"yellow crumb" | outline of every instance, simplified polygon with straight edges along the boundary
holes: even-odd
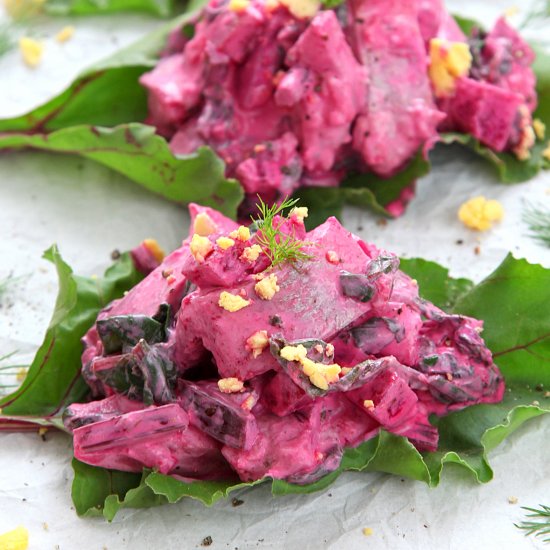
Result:
[[[266,300],[271,300],[274,296],[281,288],[277,285],[277,276],[274,274],[272,274],[264,278],[255,284],[255,292],[261,299]]]
[[[236,378],[230,377],[228,378],[223,378],[218,380],[218,384],[219,390],[223,393],[237,393],[243,391],[244,385],[242,381]]]
[[[27,550],[29,542],[29,537],[28,532],[26,528],[22,526],[19,526],[13,530],[0,535],[0,550]]]
[[[191,253],[195,259],[199,263],[203,263],[208,255],[214,248],[208,237],[204,237],[199,235],[195,233],[192,238],[190,244],[190,249]]]
[[[165,253],[158,243],[155,239],[144,239],[143,244],[149,251],[153,256],[159,263],[164,259]]]
[[[441,97],[449,95],[454,92],[457,78],[468,75],[471,65],[472,57],[467,43],[459,42],[452,42],[438,38],[434,38],[430,40],[429,48],[430,62],[428,72],[431,81],[433,85],[436,97]]]
[[[335,251],[331,250],[330,250],[326,252],[326,258],[329,263],[334,264],[338,264],[340,260],[339,256],[338,255]]]
[[[250,4],[250,0],[230,0],[229,4],[228,6],[229,10],[236,12],[242,12],[246,10]]]
[[[303,223],[304,219],[308,217],[308,208],[306,207],[294,207],[291,211],[289,215],[290,217],[294,216],[298,219],[297,220]]]
[[[259,330],[250,336],[246,341],[246,348],[251,351],[254,358],[256,358],[261,355],[263,351],[269,344],[269,339],[268,334],[266,330]]]
[[[503,218],[504,212],[502,205],[497,200],[488,200],[482,196],[478,196],[467,201],[460,206],[458,213],[458,218],[469,228],[480,231],[485,231],[490,228],[495,222],[499,221]]]
[[[371,400],[364,400],[363,403],[363,407],[367,409],[373,409],[374,407],[374,402]]]
[[[231,247],[235,245],[235,241],[233,239],[226,237],[219,237],[216,242],[216,243],[221,249],[226,250]]]
[[[44,48],[44,44],[40,41],[27,37],[21,37],[19,41],[19,47],[24,61],[27,66],[33,68],[39,65],[42,59]]]
[[[64,43],[70,40],[73,36],[75,32],[75,28],[72,26],[66,26],[60,30],[56,35],[55,37],[56,41],[60,43]]]
[[[218,305],[227,311],[231,312],[235,312],[240,310],[248,306],[252,303],[250,300],[246,300],[238,295],[234,295],[226,291],[222,291],[219,297]]]
[[[243,242],[244,242],[250,239],[250,231],[248,227],[240,225],[239,228],[231,232],[229,235],[231,238],[239,240]]]
[[[28,369],[24,367],[22,367],[18,369],[16,376],[16,380],[19,382],[23,381],[27,375]]]
[[[290,12],[294,16],[299,19],[306,18],[311,18],[316,15],[319,10],[321,6],[320,0],[280,0],[280,3],[287,7]]]
[[[241,259],[245,260],[249,262],[253,262],[257,260],[262,251],[261,245],[255,244],[249,247],[246,247],[241,255]]]
[[[362,529],[362,531],[363,535],[367,536],[371,536],[373,533],[373,529],[369,527],[366,527]]]
[[[14,19],[26,18],[27,17],[38,14],[42,9],[42,7],[46,0],[4,0],[3,4],[8,14]]]
[[[511,17],[517,15],[520,11],[520,9],[516,6],[510,6],[509,8],[505,9],[504,14],[505,17]]]
[[[301,344],[294,346],[286,346],[281,349],[280,356],[288,361],[294,361],[300,363],[303,373],[308,377],[311,384],[323,390],[327,390],[330,384],[338,381],[340,372],[343,370],[339,365],[335,363],[327,365],[321,363],[317,363],[307,357],[307,349]]]
[[[539,140],[543,140],[545,137],[546,126],[545,125],[540,119],[534,119],[533,122],[533,129],[536,135],[536,136]]]
[[[201,236],[207,236],[217,231],[217,227],[215,223],[211,218],[206,212],[200,212],[195,218],[193,226],[193,232]]]

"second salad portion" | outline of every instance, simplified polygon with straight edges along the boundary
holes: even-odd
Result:
[[[447,314],[419,297],[417,283],[399,270],[399,258],[365,242],[343,228],[334,217],[307,234],[303,225],[308,209],[294,207],[286,217],[281,208],[261,205],[262,215],[249,227],[241,226],[213,210],[193,205],[190,235],[177,250],[162,260],[155,245],[147,242],[134,252],[134,260],[149,275],[128,293],[105,308],[84,338],[82,373],[92,392],[90,402],[70,405],[65,414],[65,425],[73,432],[75,456],[85,463],[138,473],[144,466],[188,480],[238,479],[249,481],[269,477],[302,484],[312,482],[338,467],[345,447],[354,447],[376,435],[381,429],[406,437],[420,450],[437,450],[439,432],[429,421],[429,414],[441,415],[478,403],[490,403],[502,400],[504,381],[480,335],[483,323],[465,316]]]
[[[503,17],[488,34],[476,29],[468,38],[445,9],[442,0],[347,0],[334,9],[322,9],[316,0],[211,0],[193,27],[187,26],[172,33],[165,55],[154,70],[140,77],[149,94],[149,121],[169,141],[174,154],[189,154],[202,145],[211,146],[225,161],[227,175],[239,178],[249,199],[242,211],[251,210],[257,194],[270,203],[290,194],[300,186],[336,186],[349,174],[369,172],[388,178],[403,169],[417,152],[427,153],[442,132],[455,131],[469,134],[494,151],[509,151],[525,161],[535,141],[532,114],[537,104],[533,70],[534,52]],[[414,181],[387,210],[398,216],[413,193]]]

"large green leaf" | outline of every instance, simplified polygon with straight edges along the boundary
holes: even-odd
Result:
[[[128,253],[123,254],[119,260],[107,270],[102,278],[87,278],[74,275],[70,267],[63,261],[57,247],[53,246],[44,253],[44,257],[55,265],[59,281],[59,290],[54,312],[42,344],[37,352],[24,381],[18,389],[0,400],[0,427],[19,421],[36,422],[43,425],[46,420],[59,427],[58,416],[61,409],[68,404],[82,399],[87,392],[87,387],[80,375],[82,346],[81,339],[93,323],[99,311],[111,301],[136,284],[141,278]]]
[[[234,216],[238,205],[243,199],[242,189],[236,180],[226,179],[224,175],[224,164],[209,148],[201,148],[191,155],[184,156],[174,156],[169,149],[166,141],[156,134],[153,127],[135,123],[122,125],[111,129],[97,126],[74,126],[47,134],[29,134],[23,133],[0,135],[0,148],[19,148],[24,147],[61,153],[75,153],[103,164],[123,174],[146,188],[171,200],[183,204],[195,201],[215,208],[229,216]]]
[[[44,6],[44,11],[51,15],[87,15],[104,14],[129,11],[149,13],[156,15],[165,17],[171,14],[173,9],[173,0],[47,0]]]
[[[300,204],[310,209],[309,215],[306,221],[308,228],[313,228],[325,221],[328,216],[333,215],[340,217],[344,204],[370,208],[377,213],[388,216],[390,214],[386,208],[389,204],[399,198],[402,191],[416,180],[429,172],[431,163],[419,152],[400,172],[389,178],[382,178],[372,173],[354,175],[345,180],[340,187],[304,187],[298,190],[294,196],[300,199]]]
[[[458,133],[446,133],[441,136],[442,143],[447,144],[457,143],[466,147],[478,155],[489,161],[494,167],[500,181],[507,184],[521,183],[529,180],[536,176],[543,168],[548,168],[549,164],[547,159],[542,154],[548,145],[548,141],[538,141],[532,149],[530,158],[526,160],[520,160],[512,153],[498,153],[485,146],[470,135]],[[532,117],[540,120],[550,129],[550,55],[547,48],[543,44],[531,43],[536,55],[533,69],[537,79],[536,88],[538,99],[538,105]],[[454,15],[455,19],[465,34],[470,35],[473,29],[484,29],[480,23],[472,19]]]
[[[401,267],[418,281],[422,295],[445,309],[483,319],[485,323],[484,336],[506,378],[507,390],[501,403],[490,405],[477,405],[438,419],[433,419],[441,434],[438,452],[420,454],[407,439],[384,432],[355,448],[346,450],[339,468],[316,482],[308,485],[294,485],[281,480],[264,479],[257,482],[271,482],[273,494],[307,493],[325,489],[344,471],[381,471],[425,482],[432,486],[439,484],[442,469],[446,463],[462,466],[479,482],[488,482],[494,476],[486,455],[502,441],[530,419],[550,412],[550,400],[542,390],[550,386],[550,317],[546,309],[550,300],[550,270],[508,256],[492,275],[476,286],[466,279],[449,279],[447,270],[435,263],[419,259],[402,260]],[[119,508],[178,501],[187,496],[201,501],[209,506],[232,491],[253,485],[239,482],[205,482],[183,483],[174,478],[153,472],[146,472],[142,478],[134,477],[134,487],[124,495],[113,493],[105,499],[104,514],[110,520]],[[80,486],[85,483],[86,470],[78,470],[75,478]],[[104,477],[98,495],[106,494],[108,477]],[[77,511],[86,508],[88,501],[78,502]],[[102,507],[95,499],[92,505]],[[157,501],[152,495],[163,498]]]
[[[412,259],[400,259],[400,268],[411,277],[417,281],[423,298],[433,303],[442,309],[449,311],[454,305],[459,297],[472,289],[473,284],[470,280],[463,278],[456,279],[449,276],[448,270],[436,263],[419,258]]]
[[[224,164],[208,148],[184,158],[173,157],[164,138],[152,135],[152,129],[137,123],[145,119],[147,111],[146,91],[138,82],[139,76],[156,65],[170,31],[185,24],[191,24],[194,15],[184,14],[86,71],[64,92],[31,112],[21,116],[0,121],[0,149],[35,148],[85,156],[108,166],[167,199],[182,203],[196,201],[216,206],[233,217],[243,194],[237,182],[223,178]],[[388,215],[387,207],[410,183],[429,172],[430,163],[419,154],[395,176],[385,179],[370,173],[349,177],[340,187],[302,188],[296,193],[311,210],[308,226],[314,226],[330,215],[340,215],[343,204],[368,207],[381,214]],[[525,181],[536,175],[545,162],[542,156],[543,144],[539,143],[529,161],[519,161],[512,154],[496,154],[469,136],[449,133],[442,138],[443,143],[457,142],[470,148],[496,166],[500,180],[507,183]],[[550,125],[550,62],[547,54],[540,49],[535,66],[538,78],[539,108],[536,115]],[[126,132],[136,136],[139,147],[132,140],[128,141]],[[462,18],[461,24],[471,28],[474,22]],[[190,4],[191,10],[200,7],[202,0]],[[157,2],[162,0],[130,0],[134,2]],[[91,2],[95,0],[73,0],[77,2]]]
[[[514,154],[506,152],[498,153],[485,146],[473,137],[469,135],[458,133],[446,133],[441,135],[441,142],[445,144],[458,144],[466,147],[478,155],[489,161],[494,167],[501,182],[507,184],[513,184],[525,182],[533,178],[544,168],[548,166],[548,161],[544,158],[543,153],[548,144],[539,140],[532,149],[530,157],[526,160],[519,160]]]

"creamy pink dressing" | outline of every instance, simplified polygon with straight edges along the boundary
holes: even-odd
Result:
[[[430,41],[435,38],[451,42],[469,41],[440,0],[347,0],[339,8],[322,10],[311,17],[298,19],[281,4],[272,5],[264,0],[252,0],[241,10],[232,10],[226,0],[212,0],[198,18],[193,39],[185,40],[180,30],[171,35],[167,51],[154,70],[140,77],[149,94],[149,121],[168,139],[175,154],[190,154],[202,145],[209,145],[226,161],[226,175],[238,177],[247,195],[242,214],[258,195],[269,203],[291,194],[300,186],[337,186],[347,175],[370,171],[387,178],[402,170],[418,151],[426,155],[444,130],[467,132],[495,151],[524,149],[536,101],[535,80],[531,67],[534,56],[526,42],[501,18],[489,34],[478,32],[469,45],[475,59],[469,74],[461,78],[455,91],[435,100],[428,73]],[[414,181],[387,208],[392,215],[400,215],[414,194]]]
[[[280,230],[301,239],[310,258],[302,263],[269,269],[265,252],[248,258],[242,253],[257,244],[258,233],[235,232],[236,224],[213,210],[192,205],[191,233],[205,221],[212,232],[201,241],[210,251],[199,257],[191,253],[189,238],[129,293],[106,308],[84,339],[83,376],[93,390],[94,401],[69,406],[64,420],[74,436],[75,456],[86,463],[128,471],[140,471],[143,466],[188,479],[225,479],[234,476],[246,481],[269,477],[305,484],[337,468],[345,448],[359,445],[383,429],[408,438],[421,450],[436,450],[438,431],[429,421],[429,414],[440,415],[475,404],[500,401],[505,387],[501,376],[480,336],[482,322],[463,316],[449,315],[419,298],[417,284],[398,269],[398,258],[346,231],[334,217],[307,234],[297,212],[282,222]],[[299,361],[282,352],[285,345],[298,350],[303,345],[305,356],[317,370],[337,364],[336,377],[319,382]],[[256,287],[262,278],[277,277],[273,294],[261,294]],[[176,300],[161,272],[169,267],[177,282]],[[237,298],[238,310],[220,300],[224,292]],[[230,238],[235,243],[223,249],[218,243]]]

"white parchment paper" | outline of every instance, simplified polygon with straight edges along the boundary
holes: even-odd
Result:
[[[0,534],[22,523],[30,530],[30,549],[199,549],[204,538],[211,535],[213,549],[283,548],[380,549],[514,549],[545,548],[542,542],[525,536],[512,525],[524,516],[520,507],[550,503],[550,420],[544,417],[528,423],[489,455],[496,477],[488,485],[478,485],[460,468],[446,468],[439,488],[431,489],[420,483],[382,474],[345,474],[325,493],[272,498],[267,486],[246,490],[237,496],[245,502],[237,508],[224,501],[209,509],[191,500],[155,509],[121,512],[111,525],[100,519],[79,519],[71,506],[70,487],[72,478],[70,439],[61,434],[47,434],[45,442],[36,434],[0,434]],[[188,217],[184,210],[149,193],[99,165],[76,158],[28,152],[0,156],[0,280],[9,275],[19,278],[0,301],[0,356],[17,349],[20,362],[30,361],[47,325],[57,292],[54,268],[40,258],[42,251],[55,241],[74,270],[87,275],[103,272],[113,249],[127,250],[146,237],[155,237],[168,251],[178,246],[187,229]],[[348,207],[344,222],[350,230],[405,257],[421,256],[447,265],[454,276],[466,276],[478,281],[495,268],[509,251],[550,268],[550,252],[526,237],[527,229],[521,221],[522,200],[550,204],[550,172],[526,184],[511,186],[497,184],[490,168],[470,154],[449,149],[435,152],[433,172],[419,183],[418,195],[403,218],[383,225],[373,214]],[[22,113],[62,89],[81,69],[160,24],[155,19],[126,15],[79,19],[46,19],[34,25],[32,32],[47,41],[44,63],[34,71],[24,67],[16,50],[0,59],[0,117]],[[456,220],[457,207],[466,199],[479,194],[502,201],[507,215],[500,225],[486,234],[471,233]],[[489,22],[509,5],[505,2],[464,2],[450,2],[451,8]],[[74,39],[60,47],[50,37],[68,22],[77,26]],[[364,526],[374,529],[371,536],[362,535]],[[545,39],[544,28],[530,32]],[[509,504],[509,497],[517,497],[517,504]]]

